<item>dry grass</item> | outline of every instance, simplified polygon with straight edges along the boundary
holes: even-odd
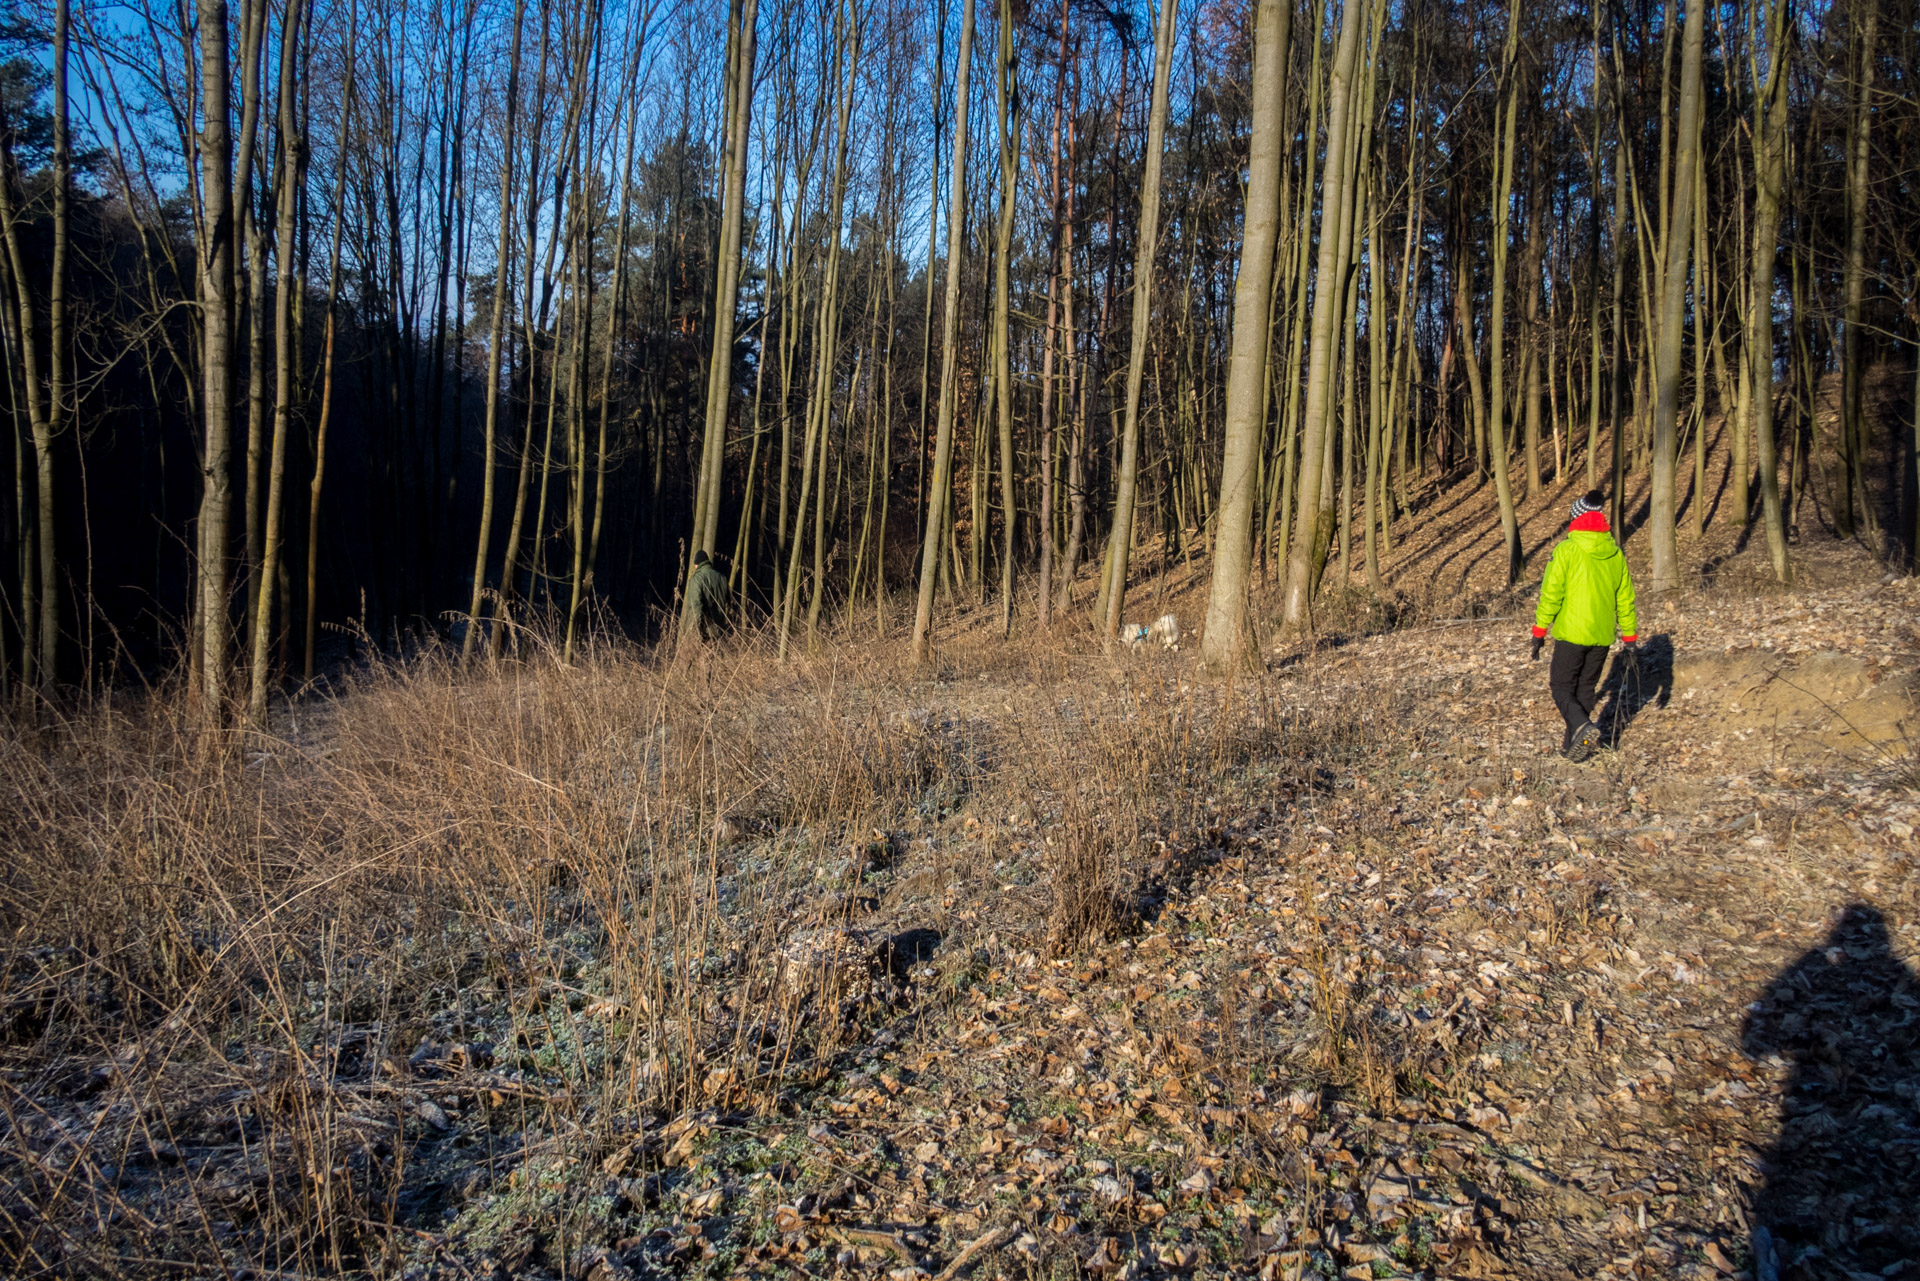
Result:
[[[1124,928],[1206,840],[1212,783],[1252,759],[1308,761],[1343,746],[1282,709],[1268,680],[1195,686],[1156,654],[1122,668],[1065,642],[950,654],[931,682],[904,667],[891,646],[845,644],[782,668],[750,637],[677,662],[601,640],[569,667],[544,657],[470,673],[436,653],[357,674],[324,698],[286,708],[274,734],[206,751],[177,688],[108,699],[50,730],[13,725],[0,749],[0,925],[0,1273],[100,1276],[215,1272],[242,1266],[294,1274],[391,1270],[422,1222],[461,1190],[415,1157],[450,1111],[558,1145],[588,1161],[619,1148],[635,1128],[712,1107],[776,1110],[821,1077],[875,1015],[913,999],[873,925],[914,913],[973,954],[974,939],[1072,954]],[[453,1098],[418,1084],[407,1063],[415,1052],[487,1067],[479,1093]],[[1042,895],[996,895],[1009,876]]]
[[[569,666],[530,633],[521,660],[470,671],[435,651],[364,670],[276,714],[275,731],[209,751],[178,687],[111,697],[48,727],[0,726],[0,1275],[394,1274],[435,1244],[441,1214],[549,1159],[658,1165],[678,1126],[793,1111],[902,1015],[936,1027],[951,995],[1047,956],[1078,959],[1162,911],[1166,892],[1235,846],[1235,815],[1325,792],[1441,729],[1443,707],[1417,679],[1356,681],[1344,644],[1359,635],[1512,606],[1504,596],[1463,604],[1435,578],[1384,606],[1345,586],[1322,593],[1318,638],[1290,645],[1263,671],[1202,680],[1184,657],[1153,651],[1107,657],[1072,616],[1051,635],[1002,643],[979,617],[957,619],[941,652],[922,670],[857,622],[783,666],[759,632],[679,659],[600,637]],[[1339,922],[1311,913],[1295,923],[1316,993],[1304,1034],[1279,1031],[1254,987],[1225,981],[1201,1044],[1156,1049],[1194,1098],[1231,1098],[1302,1073],[1380,1111],[1450,1067],[1465,1047],[1408,1038],[1332,940]],[[1332,849],[1273,852],[1290,864],[1388,865],[1389,797],[1362,786]],[[1589,901],[1526,903],[1545,939],[1584,927]],[[1192,614],[1194,584],[1168,592],[1175,562],[1139,598]],[[553,1205],[546,1230],[564,1236],[569,1207]],[[1302,686],[1301,650],[1327,649]],[[486,1151],[447,1149],[477,1130]]]
[[[657,1171],[686,1127],[795,1111],[883,1026],[918,1017],[935,1036],[948,998],[1053,957],[1078,958],[1165,908],[1164,891],[1234,847],[1235,813],[1290,805],[1444,730],[1445,705],[1417,674],[1355,683],[1339,650],[1353,636],[1437,620],[1518,612],[1519,598],[1482,580],[1495,533],[1481,495],[1462,489],[1398,542],[1396,595],[1386,605],[1331,575],[1317,608],[1318,636],[1287,647],[1266,671],[1207,682],[1159,651],[1106,658],[1077,614],[1046,637],[1000,643],[982,612],[949,628],[945,650],[919,671],[859,623],[783,666],[762,634],[677,660],[602,637],[566,666],[531,633],[522,660],[470,671],[434,651],[360,672],[278,714],[274,731],[209,750],[178,686],[105,697],[51,726],[0,722],[0,1276],[395,1275],[439,1245],[439,1216],[552,1160]],[[1310,911],[1293,924],[1315,1000],[1290,1030],[1246,972],[1221,980],[1197,1045],[1144,1027],[1149,1054],[1186,1098],[1230,1100],[1302,1075],[1383,1111],[1467,1052],[1445,1029],[1424,1043],[1390,1022],[1328,919]],[[1374,864],[1428,880],[1426,852],[1386,853],[1388,796],[1360,786],[1337,838],[1277,851],[1312,905]],[[1586,931],[1598,908],[1589,891],[1550,896],[1515,898],[1543,946]],[[1187,559],[1166,562],[1135,599],[1193,618],[1204,581]],[[557,1194],[529,1210],[562,1274],[578,1210]],[[1550,539],[1561,494],[1533,504],[1530,531]],[[1270,1155],[1284,1179],[1315,1177],[1280,1145]],[[1302,691],[1302,649],[1328,648]]]
[[[100,706],[49,736],[14,736],[0,757],[7,815],[0,997],[8,1014],[5,1187],[0,1188],[0,1270],[106,1270],[134,1234],[183,1250],[180,1261],[211,1264],[230,1224],[240,1252],[277,1268],[349,1267],[406,1215],[405,1120],[383,1115],[382,1083],[418,1044],[480,1040],[477,1015],[495,1004],[513,1011],[517,1043],[494,1049],[520,1082],[513,1101],[573,1120],[685,1108],[730,1079],[751,1088],[836,1047],[837,1029],[770,995],[777,922],[845,833],[881,823],[936,763],[926,734],[841,705],[832,675],[788,674],[790,706],[765,705],[772,676],[751,662],[699,662],[674,675],[606,644],[569,669],[542,661],[466,678],[436,656],[357,677],[328,701],[294,710],[284,737],[205,753],[172,693]],[[716,820],[745,813],[781,835],[745,858],[721,846]],[[71,1109],[46,1109],[48,1099],[84,1101],[87,1125],[76,1133]]]

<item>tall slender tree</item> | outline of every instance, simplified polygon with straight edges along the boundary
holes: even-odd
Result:
[[[296,235],[299,194],[305,181],[306,148],[297,101],[296,71],[300,64],[301,28],[306,6],[303,0],[292,0],[284,12],[276,99],[280,150],[276,171],[274,337],[275,371],[272,433],[261,564],[255,581],[248,722],[256,730],[266,730],[274,595],[281,566],[281,535],[287,440],[291,433],[295,364],[298,358],[293,329],[295,293],[304,286],[297,273]]]
[[[1272,278],[1279,230],[1282,150],[1281,117],[1292,7],[1277,0],[1258,0],[1254,14],[1252,135],[1249,144],[1247,197],[1242,248],[1234,295],[1232,353],[1227,385],[1225,453],[1221,468],[1214,561],[1201,654],[1203,663],[1219,669],[1238,662],[1243,652],[1257,461],[1266,406],[1266,375]],[[1348,0],[1342,45],[1353,43],[1361,0]],[[1342,144],[1330,125],[1330,148]]]
[[[1684,34],[1676,145],[1666,205],[1663,272],[1658,327],[1654,335],[1655,388],[1650,515],[1652,552],[1648,586],[1655,592],[1673,591],[1680,584],[1675,529],[1675,470],[1688,265],[1695,192],[1694,168],[1700,144],[1702,108],[1702,66],[1705,32],[1705,0],[1687,0]]]
[[[1002,516],[1000,607],[999,627],[1003,638],[1011,633],[1016,521],[1014,474],[1011,309],[1011,262],[1018,173],[1018,141],[1022,127],[1018,89],[1018,69],[1011,0],[999,0],[999,46],[996,61],[996,114],[999,148],[998,214],[995,237],[992,347],[995,416],[998,438]]]
[[[1345,273],[1345,246],[1339,233],[1346,204],[1351,198],[1349,140],[1361,27],[1361,0],[1345,0],[1327,96],[1327,160],[1322,185],[1319,235],[1310,328],[1293,535],[1289,541],[1282,621],[1297,631],[1311,627],[1311,603],[1315,578],[1315,544],[1325,545],[1331,513],[1322,516],[1322,498],[1327,489],[1326,468],[1331,459],[1328,428],[1338,345],[1336,326],[1341,311],[1340,292]]]
[[[956,63],[953,119],[954,137],[948,184],[946,278],[942,316],[941,371],[935,429],[934,460],[924,519],[918,596],[910,649],[915,663],[925,662],[930,650],[933,602],[950,491],[956,385],[965,179],[970,104],[969,85],[974,23],[974,0],[962,0],[960,39]]]
[[[1863,339],[1867,267],[1867,230],[1871,216],[1869,169],[1872,164],[1873,103],[1880,9],[1879,0],[1849,0],[1851,72],[1846,159],[1846,240],[1843,264],[1842,371],[1841,416],[1838,440],[1843,470],[1834,500],[1836,526],[1844,535],[1859,530],[1871,543],[1878,544],[1878,523],[1866,482],[1868,442],[1864,394],[1866,350]]]
[[[515,0],[503,109],[498,222],[490,312],[484,398],[480,520],[473,568],[467,627],[462,639],[462,659],[472,659],[478,639],[493,529],[496,482],[496,462],[507,311],[516,190],[515,175],[522,38],[526,0]]]
[[[705,433],[697,488],[691,551],[716,551],[725,459],[725,441],[730,408],[735,319],[740,284],[745,183],[755,85],[757,0],[731,0],[728,34],[727,152],[713,312],[713,337],[707,384]],[[689,594],[680,620],[683,635],[695,624],[694,600]]]
[[[197,528],[199,656],[203,712],[212,724],[223,719],[228,662],[228,527],[231,499],[232,350],[235,285],[235,234],[232,189],[232,139],[230,125],[228,8],[225,0],[197,0],[200,53],[202,121],[198,140],[201,220],[197,241],[204,433],[201,501]]]
[[[1744,340],[1749,387],[1746,398],[1757,457],[1762,500],[1762,517],[1770,562],[1777,580],[1786,585],[1792,577],[1778,471],[1774,402],[1774,299],[1777,274],[1778,238],[1786,180],[1789,84],[1791,73],[1792,41],[1789,29],[1790,0],[1762,0],[1749,16],[1750,71],[1753,102],[1750,130],[1755,189]]]
[[[1161,0],[1155,32],[1155,59],[1143,169],[1132,293],[1132,327],[1126,384],[1121,450],[1108,559],[1110,579],[1103,593],[1107,607],[1102,630],[1109,641],[1116,637],[1124,605],[1133,533],[1140,455],[1140,406],[1154,293],[1154,265],[1159,239],[1161,173],[1168,111],[1172,53],[1179,0]],[[1284,68],[1286,35],[1281,34],[1280,67]],[[1277,21],[1290,26],[1291,5]]]
[[[1517,122],[1521,103],[1519,67],[1519,28],[1522,11],[1520,0],[1510,0],[1501,75],[1501,105],[1496,115],[1496,147],[1492,203],[1490,256],[1492,264],[1488,348],[1489,369],[1488,446],[1506,554],[1506,581],[1509,586],[1518,580],[1522,566],[1522,550],[1508,463],[1505,317]],[[1537,473],[1537,455],[1527,465]],[[1535,289],[1535,282],[1528,280],[1527,289]]]

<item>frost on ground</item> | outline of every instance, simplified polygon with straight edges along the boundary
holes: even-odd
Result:
[[[115,1056],[49,1055],[18,965],[12,970],[0,1231],[19,1256],[72,1272],[108,1239],[116,1271],[150,1272],[127,1232],[171,1260],[277,1258],[271,1271],[451,1277],[808,1276],[1895,1277],[1920,1273],[1920,990],[1913,981],[1919,587],[1909,578],[1754,597],[1700,593],[1647,611],[1644,660],[1609,673],[1611,750],[1578,767],[1552,754],[1560,728],[1521,629],[1505,619],[1430,626],[1277,654],[1263,675],[1204,683],[1181,652],[968,663],[833,704],[860,769],[743,764],[747,802],[685,821],[709,856],[677,903],[706,903],[705,940],[629,981],[598,952],[647,892],[640,862],[609,880],[557,857],[536,887],[441,920],[392,889],[393,929],[440,929],[453,959],[417,1017],[375,1005],[327,1014],[320,980],[288,1056],[230,1042],[209,1062],[154,1065],[133,1036]],[[661,787],[665,722],[597,785],[631,798]],[[539,776],[527,793],[604,846],[618,839],[559,782]],[[830,828],[855,785],[907,798],[881,827]],[[817,687],[775,686],[767,704],[728,712],[770,734]],[[551,939],[572,960],[535,974],[507,939]],[[325,1232],[261,1226],[296,1203]],[[472,922],[491,911],[518,930],[490,936]]]

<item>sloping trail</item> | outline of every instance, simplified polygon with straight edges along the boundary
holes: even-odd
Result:
[[[847,976],[872,996],[822,999],[853,1034],[845,1052],[756,1112],[721,1088],[680,1116],[639,1117],[623,1147],[528,1132],[511,1172],[451,1218],[424,1275],[531,1276],[560,1256],[547,1202],[571,1205],[564,1272],[604,1280],[660,1275],[1221,1277],[1899,1277],[1920,1255],[1920,987],[1916,987],[1920,582],[1890,580],[1858,549],[1812,539],[1795,549],[1806,590],[1759,592],[1751,545],[1714,586],[1644,608],[1645,662],[1606,677],[1617,748],[1582,766],[1561,759],[1545,664],[1527,662],[1526,593],[1503,594],[1498,615],[1289,647],[1244,682],[1199,678],[1187,652],[1037,658],[964,632],[951,637],[936,674],[885,690],[887,711],[952,726],[990,754],[1020,739],[1051,744],[1048,776],[984,767],[976,790],[887,834],[901,861],[845,892],[847,941],[931,939],[928,949]],[[1136,929],[1058,961],[1045,954],[1059,893],[1055,841],[1074,839],[1055,810],[1077,770],[1098,786],[1086,737],[1144,730],[1191,738],[1165,757],[1178,771],[1084,821],[1126,835],[1142,818]]]
[[[1477,1091],[1505,1106],[1492,1119],[1536,1164],[1546,1186],[1513,1206],[1499,1260],[1519,1275],[1702,1275],[1761,1265],[1763,1275],[1848,1275],[1920,1258],[1920,1186],[1913,1181],[1920,1070],[1909,1014],[1920,994],[1904,965],[1920,933],[1912,875],[1915,786],[1916,594],[1911,582],[1755,600],[1705,600],[1653,611],[1641,629],[1667,657],[1638,690],[1632,676],[1609,678],[1628,706],[1619,751],[1583,768],[1543,754],[1557,727],[1539,670],[1517,661],[1518,642],[1504,631],[1439,645],[1433,672],[1458,690],[1427,797],[1463,794],[1409,826],[1439,843],[1484,831],[1478,877],[1502,878],[1494,860],[1505,833],[1520,858],[1557,843],[1568,857],[1534,872],[1536,883],[1591,886],[1587,921],[1540,946],[1539,930],[1488,948],[1492,971],[1514,965],[1540,981],[1538,1005],[1513,992],[1495,1054]],[[1767,1261],[1752,1256],[1754,1226],[1768,1227],[1760,1247]],[[1396,667],[1392,642],[1380,646],[1379,666]]]
[[[1559,724],[1519,627],[1473,624],[1370,638],[1306,657],[1280,683],[1283,702],[1401,718],[1405,742],[1318,780],[1281,761],[1256,762],[1209,806],[1218,822],[1167,838],[1192,874],[1169,889],[1151,927],[1071,962],[1018,954],[957,997],[951,1013],[863,1050],[864,1071],[812,1101],[806,1149],[848,1178],[787,1188],[786,1233],[745,1260],[774,1268],[851,1220],[909,1226],[934,1272],[974,1240],[979,1276],[1074,1266],[1097,1275],[1608,1276],[1892,1277],[1920,1253],[1920,1074],[1910,1016],[1920,1003],[1909,969],[1920,927],[1912,867],[1920,808],[1912,761],[1920,588],[1860,582],[1761,599],[1697,596],[1651,611],[1641,630],[1654,640],[1639,690],[1626,681],[1618,749],[1577,767],[1553,755]],[[835,1256],[843,1267],[881,1266],[892,1256],[854,1241]]]

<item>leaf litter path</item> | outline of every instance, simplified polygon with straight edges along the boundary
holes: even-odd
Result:
[[[1656,613],[1646,630],[1669,646],[1671,690],[1627,690],[1619,750],[1577,767],[1547,753],[1558,734],[1544,678],[1509,631],[1478,627],[1366,640],[1305,665],[1291,697],[1363,702],[1370,684],[1421,683],[1418,748],[1291,797],[1255,769],[1199,843],[1199,868],[1147,931],[1073,963],[1018,956],[965,994],[940,1034],[873,1048],[807,1127],[814,1156],[852,1173],[788,1200],[763,1262],[830,1255],[837,1267],[938,1271],[972,1241],[982,1270],[1057,1274],[1060,1263],[1115,1277],[1159,1272],[1473,1276],[1895,1275],[1920,1247],[1905,1191],[1862,1159],[1914,1156],[1912,1045],[1887,1046],[1874,1012],[1917,1005],[1903,975],[1889,991],[1808,986],[1798,1029],[1766,1031],[1749,1007],[1809,954],[1836,970],[1899,967],[1920,928],[1910,873],[1920,809],[1900,744],[1866,746],[1833,709],[1899,707],[1920,651],[1920,600],[1910,582],[1745,602],[1697,602]],[[1848,904],[1872,904],[1881,937],[1829,938]],[[877,1244],[835,1226],[862,1219],[912,1233]],[[1789,1148],[1780,1148],[1783,1093],[1798,1078]],[[1819,1050],[1861,1050],[1863,1062],[1808,1065]],[[1763,1203],[1776,1222],[1754,1255],[1755,1215]],[[1768,705],[1767,683],[1810,692]],[[1808,1085],[1827,1066],[1858,1079]]]
[[[1329,770],[1255,759],[1206,800],[1194,830],[1165,832],[1152,922],[1083,956],[1047,961],[1030,926],[1046,886],[985,883],[961,902],[916,1009],[875,1030],[838,1073],[773,1117],[729,1113],[719,1103],[591,1160],[627,1227],[570,1258],[572,1275],[1006,1276],[1845,1277],[1920,1275],[1919,1078],[1912,1013],[1920,1006],[1907,961],[1920,930],[1912,873],[1920,799],[1908,744],[1920,650],[1920,592],[1910,580],[1749,599],[1697,597],[1652,611],[1642,670],[1609,677],[1619,747],[1582,766],[1561,760],[1544,664],[1527,664],[1523,628],[1476,624],[1364,639],[1296,663],[1278,686],[1289,708],[1398,717],[1406,732]],[[963,829],[1016,851],[1045,841],[1030,813]],[[905,925],[917,908],[888,898],[869,924]],[[492,1251],[467,1255],[476,1269],[517,1270]]]

